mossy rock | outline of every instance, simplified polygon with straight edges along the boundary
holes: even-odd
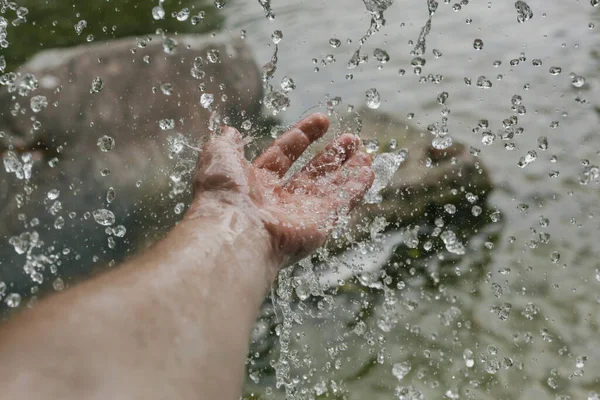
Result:
[[[162,3],[166,14],[163,20],[155,20],[152,15],[152,8],[158,5],[159,1],[137,0],[80,0],[60,1],[22,0],[17,3],[28,10],[25,20],[15,26],[11,23],[16,19],[16,11],[6,10],[4,17],[9,20],[7,40],[10,44],[8,48],[1,50],[0,54],[5,57],[8,70],[13,70],[39,51],[61,47],[68,47],[85,43],[93,37],[93,42],[102,43],[119,38],[154,34],[158,28],[170,34],[194,33],[198,34],[219,30],[224,19],[210,0],[172,0]],[[188,8],[191,14],[186,21],[180,21],[170,14]],[[86,21],[86,27],[78,34],[75,29],[75,25],[82,20]],[[204,17],[199,23],[192,25],[192,17],[203,13]]]

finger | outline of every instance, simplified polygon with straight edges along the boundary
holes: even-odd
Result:
[[[322,137],[326,132],[329,126],[329,121],[326,115],[319,113],[315,113],[298,122],[294,127],[282,135],[254,161],[254,165],[259,168],[263,168],[274,172],[281,176],[285,174],[291,166],[313,142]]]
[[[345,162],[344,167],[345,168],[356,167],[360,167],[365,166],[370,167],[372,163],[371,157],[365,153],[361,151],[359,151],[355,153]]]
[[[360,144],[360,140],[352,134],[345,134],[338,137],[335,141],[331,143],[320,153],[316,156],[299,172],[292,178],[288,184],[288,188],[292,189],[314,183],[315,179],[328,173],[337,171],[345,161],[351,158],[357,150]]]
[[[245,177],[244,168],[246,161],[243,154],[243,139],[241,135],[235,128],[227,127],[223,127],[220,135],[215,136],[205,143],[199,156],[195,181],[196,190],[202,190],[225,189],[230,190],[239,188],[243,186]]]
[[[243,153],[244,140],[242,136],[237,129],[229,126],[223,126],[220,131],[220,135],[213,139],[213,141],[217,141],[222,140],[226,141],[229,143],[241,153]]]

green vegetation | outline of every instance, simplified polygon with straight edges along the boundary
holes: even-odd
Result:
[[[91,39],[95,42],[105,41],[116,38],[154,33],[159,28],[171,33],[203,33],[219,29],[223,23],[222,15],[212,3],[206,0],[166,0],[162,5],[165,11],[165,17],[161,20],[155,20],[152,15],[152,8],[158,5],[159,0],[20,0],[19,6],[28,8],[29,13],[25,16],[26,22],[13,26],[12,21],[17,18],[16,12],[8,9],[3,15],[8,20],[7,39],[10,44],[8,48],[2,49],[0,53],[6,58],[7,69],[11,70],[28,60],[34,54],[45,49],[59,47],[66,47],[84,43]],[[180,21],[171,14],[188,7],[190,14],[186,21]],[[84,19],[87,23],[79,35],[76,31],[75,24]],[[204,11],[204,17],[197,25],[192,25],[192,17],[197,16]]]

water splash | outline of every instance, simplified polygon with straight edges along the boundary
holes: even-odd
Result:
[[[353,69],[361,63],[367,61],[368,57],[360,54],[361,49],[371,36],[379,31],[386,23],[383,13],[393,4],[394,0],[363,0],[367,11],[371,14],[371,19],[369,28],[363,37],[359,38],[359,47],[353,54],[347,65],[349,69]],[[380,52],[375,51],[385,59],[383,53],[388,54],[379,48]],[[390,56],[387,56],[386,63]],[[377,59],[378,55],[374,55]]]
[[[271,0],[258,0],[259,3],[263,8],[265,15],[265,17],[269,20],[273,20],[275,19],[275,15],[272,10],[271,5]]]
[[[515,2],[515,7],[517,10],[517,22],[522,23],[532,18],[533,18],[533,12],[530,7],[525,1],[519,0]]]
[[[372,163],[372,167],[375,174],[375,178],[370,190],[367,193],[364,198],[363,202],[367,204],[375,204],[380,203],[383,199],[380,193],[384,188],[388,186],[399,167],[408,159],[408,152],[405,148],[397,151],[388,153],[382,153],[375,156]]]

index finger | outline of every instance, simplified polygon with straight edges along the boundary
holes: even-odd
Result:
[[[286,173],[291,166],[313,142],[319,139],[327,132],[329,125],[329,119],[325,114],[319,113],[314,113],[298,122],[288,131],[275,140],[253,163],[255,167],[266,169],[276,173],[281,177]]]

